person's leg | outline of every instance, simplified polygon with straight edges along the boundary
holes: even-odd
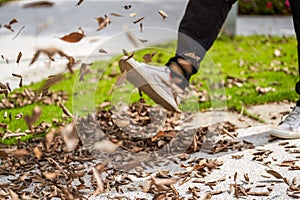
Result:
[[[167,65],[171,66],[171,69],[174,68],[176,72],[183,74],[186,80],[190,79],[191,75],[197,73],[200,62],[204,57],[206,52],[210,49],[216,39],[229,12],[232,6],[232,4],[236,2],[236,0],[190,0],[187,5],[185,13],[181,21],[179,28],[178,38],[177,45],[176,56],[170,59]],[[189,65],[184,63],[184,60],[191,64]]]
[[[294,29],[295,31],[298,44],[298,68],[299,78],[300,76],[300,61],[299,63],[300,57],[300,48],[299,44],[300,38],[300,1],[298,0],[290,0],[290,4],[293,18],[294,25]],[[300,96],[300,87],[297,87],[296,85],[296,91]],[[297,104],[297,106],[300,106],[300,101],[298,101]],[[300,81],[296,84],[300,85]]]
[[[159,69],[156,67],[135,61],[136,60],[125,57],[121,58],[119,63],[121,71],[127,71],[127,79],[134,85],[153,99],[157,103],[161,105],[165,108],[172,111],[177,111],[179,103],[185,88],[188,84],[191,75],[197,72],[199,63],[204,56],[206,51],[210,48],[217,37],[231,7],[236,0],[190,0],[188,4],[183,18],[181,21],[179,28],[176,56],[170,59],[164,68],[163,67]]]
[[[300,100],[298,100],[296,105],[292,112],[281,122],[280,121],[279,125],[271,130],[271,135],[281,138],[290,139],[300,138]],[[298,49],[298,63],[299,77],[300,75],[300,48],[299,44],[300,38],[300,1],[298,0],[289,0],[293,17],[294,27],[296,35],[298,46],[297,51]],[[296,91],[300,96],[300,80],[296,85]]]

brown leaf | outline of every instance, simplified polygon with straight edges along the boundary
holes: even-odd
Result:
[[[122,15],[115,13],[111,13],[110,15],[117,17],[122,17]]]
[[[17,57],[16,62],[18,65],[22,56],[22,53],[20,51]]]
[[[154,52],[150,54],[150,53],[145,54],[143,57],[143,58],[145,62],[145,63],[149,63],[152,62],[152,58],[156,55],[157,51]]]
[[[9,22],[9,25],[11,25],[18,22],[19,21],[15,18],[13,19]]]
[[[124,49],[122,49],[123,55],[128,56],[129,56],[128,52]]]
[[[99,53],[108,53],[105,49],[101,48],[97,51],[99,51]]]
[[[84,36],[84,34],[77,32],[73,32],[60,38],[62,40],[67,42],[74,43],[79,42]]]
[[[51,7],[55,4],[53,2],[47,1],[36,1],[38,2],[27,3],[23,5],[23,8],[34,8],[47,7]]]
[[[155,195],[152,200],[166,200],[167,198],[167,194],[165,193],[159,193]]]
[[[127,71],[126,70],[116,78],[116,81],[115,86],[117,87],[121,85],[125,82],[127,74]]]
[[[127,10],[131,8],[133,6],[131,5],[123,5],[125,6],[121,6],[126,10]]]
[[[34,153],[37,158],[40,159],[42,157],[43,153],[39,147],[37,145],[33,150]]]
[[[131,17],[135,17],[136,15],[136,13],[134,12],[132,13],[130,13],[129,16]]]
[[[266,170],[266,172],[270,174],[276,178],[279,179],[284,179],[284,177],[279,173],[273,170]]]
[[[13,191],[14,190],[8,189],[11,199],[12,200],[21,200],[18,195],[18,194]]]
[[[76,5],[77,6],[81,5],[82,4],[84,0],[79,0]]]
[[[84,81],[84,76],[87,74],[91,73],[91,69],[90,71],[89,66],[92,64],[88,64],[82,63],[80,69],[80,77],[79,81]]]
[[[32,125],[40,118],[42,111],[37,105],[36,107],[34,107],[33,111],[31,116],[28,115],[24,116],[24,119],[30,131],[31,129],[32,131]]]
[[[44,177],[49,180],[53,180],[57,178],[58,174],[57,172],[52,172],[44,171],[43,174]]]
[[[133,22],[135,24],[140,22],[146,17],[142,17]]]
[[[59,105],[62,109],[64,114],[68,116],[69,117],[73,117],[73,116],[69,110],[62,104],[64,103],[59,102]]]
[[[160,10],[158,11],[160,15],[161,15],[163,19],[167,18],[169,16],[162,10]]]
[[[103,182],[100,174],[95,167],[92,168],[93,174],[93,176],[96,182],[97,188],[95,192],[95,196],[96,195],[103,193],[105,191],[104,184]]]
[[[40,87],[38,91],[40,92],[44,90],[44,89],[48,89],[52,86],[58,83],[63,80],[64,76],[63,74],[56,74],[58,75],[51,76],[50,75],[44,85],[41,88]]]
[[[134,47],[138,48],[139,46],[140,48],[140,42],[136,37],[136,36],[129,31],[128,32],[127,30],[126,35],[131,43],[135,46]]]
[[[98,27],[99,26],[97,30],[98,31],[99,31],[103,29],[109,24],[111,23],[110,18],[106,15],[103,16],[105,17],[100,17],[96,18],[96,19],[98,23]]]
[[[113,152],[121,145],[122,141],[121,141],[117,144],[115,144],[108,140],[103,140],[95,142],[94,146],[95,150],[99,151],[100,152]]]
[[[22,79],[23,78],[22,75],[18,74],[12,73],[12,76]]]
[[[23,85],[23,79],[20,79],[19,83],[19,87],[22,87]]]
[[[138,40],[142,43],[145,43],[149,41],[145,39],[140,39]]]
[[[61,129],[61,133],[63,140],[66,145],[66,151],[69,152],[73,151],[78,147],[79,139],[79,135],[78,137],[76,129],[73,123],[67,125]]]
[[[143,23],[142,22],[138,25],[140,25],[140,31],[142,34],[143,30]]]

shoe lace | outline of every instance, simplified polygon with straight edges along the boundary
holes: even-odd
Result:
[[[284,120],[282,120],[280,124],[284,123],[290,125],[295,125],[295,122],[298,122],[299,124],[300,109],[296,109],[296,106],[291,108],[294,109],[290,112]]]

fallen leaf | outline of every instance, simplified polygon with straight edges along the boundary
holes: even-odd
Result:
[[[57,172],[49,172],[45,171],[44,173],[43,171],[43,175],[46,179],[50,180],[53,180],[57,178],[58,174]]]
[[[14,190],[8,189],[11,199],[12,200],[21,200],[18,195],[18,194],[13,191]]]
[[[163,20],[169,16],[162,10],[160,10],[158,11],[161,16],[162,16]]]
[[[74,43],[79,42],[84,36],[84,34],[77,32],[73,32],[60,38],[62,40],[67,42]]]
[[[79,141],[79,135],[78,137],[76,129],[73,123],[67,125],[61,129],[61,133],[63,140],[66,145],[66,151],[69,152],[73,151],[78,147]]]
[[[42,157],[43,153],[39,147],[37,145],[33,150],[34,153],[37,158],[40,159]]]
[[[94,194],[97,195],[103,193],[105,191],[104,184],[103,182],[100,174],[95,167],[92,168],[93,174],[93,176],[96,182],[97,188]]]
[[[103,152],[109,152],[109,153],[113,152],[121,145],[122,141],[121,141],[117,144],[115,144],[108,140],[103,140],[95,142],[94,146],[95,150],[96,150],[102,153]]]
[[[279,49],[275,49],[274,52],[274,56],[277,57],[281,56],[281,53]]]
[[[281,177],[283,176],[279,173],[273,170],[266,170],[266,172],[270,174],[276,178],[279,179],[284,179],[284,177]]]

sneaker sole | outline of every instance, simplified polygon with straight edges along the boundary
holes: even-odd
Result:
[[[271,130],[270,131],[270,135],[273,136],[283,139],[296,139],[300,138],[300,133],[291,133],[283,130],[273,129]]]
[[[164,100],[169,98],[169,95],[160,87],[156,84],[151,84],[151,85],[148,83],[153,81],[148,77],[148,75],[139,70],[139,67],[126,56],[123,56],[119,61],[119,66],[121,70],[121,72],[127,71],[128,72],[132,70],[133,70],[134,74],[130,72],[129,76],[126,77],[127,80],[137,87],[146,94],[154,101],[158,104],[162,106],[166,109],[170,111],[176,112],[180,112],[177,106],[170,104],[168,101]],[[138,83],[145,83],[143,84],[136,84]]]

